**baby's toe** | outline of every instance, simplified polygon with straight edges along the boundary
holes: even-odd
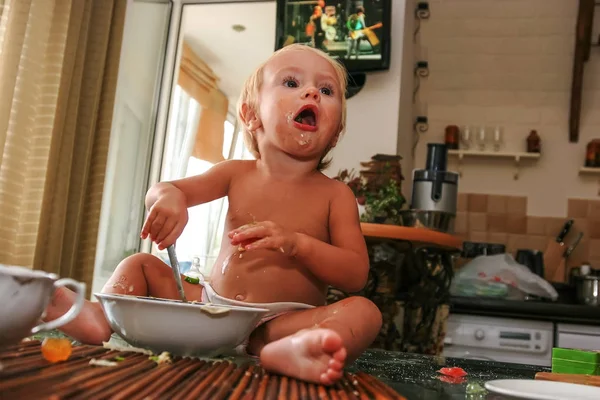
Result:
[[[333,354],[339,351],[343,346],[341,337],[337,333],[333,331],[329,331],[324,334],[322,338],[322,348],[325,352]]]
[[[332,359],[333,359],[338,361],[342,363],[344,363],[346,359],[347,355],[347,351],[346,351],[345,347],[341,347],[341,348],[334,353],[333,352]]]
[[[329,369],[336,370],[342,370],[344,365],[344,363],[340,361],[333,358],[329,361]]]
[[[326,373],[326,375],[330,384],[337,381],[342,378],[343,373],[341,370],[333,369],[328,369]]]
[[[327,372],[320,374],[320,383],[323,385],[330,385],[334,382],[329,378],[329,376]]]

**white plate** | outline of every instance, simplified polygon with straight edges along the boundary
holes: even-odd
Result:
[[[582,385],[559,382],[536,380],[498,380],[486,382],[484,387],[489,391],[508,396],[521,399],[538,400],[596,400],[600,399],[600,388],[591,386]]]

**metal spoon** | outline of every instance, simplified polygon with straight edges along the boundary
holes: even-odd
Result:
[[[182,302],[187,303],[187,302],[183,288],[179,264],[176,256],[175,249],[174,245],[172,245],[167,248],[167,250],[171,266],[177,286]]]

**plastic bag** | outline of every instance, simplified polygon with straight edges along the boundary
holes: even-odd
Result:
[[[457,296],[478,296],[497,297],[511,299],[522,299],[527,295],[533,295],[554,300],[558,299],[558,293],[551,284],[539,276],[533,273],[525,266],[516,262],[510,254],[505,253],[491,256],[478,256],[468,263],[456,273],[450,289],[451,294]]]

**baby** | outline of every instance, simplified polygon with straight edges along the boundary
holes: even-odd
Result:
[[[244,130],[246,144],[257,160],[232,160],[219,163],[202,175],[154,185],[147,193],[146,204],[149,212],[141,233],[142,238],[150,238],[162,250],[175,242],[188,222],[187,208],[227,196],[229,203],[222,248],[207,284],[202,285],[183,282],[187,300],[206,301],[223,304],[257,305],[270,310],[268,316],[261,321],[242,347],[250,355],[258,356],[263,367],[269,371],[316,383],[331,384],[342,377],[344,365],[354,360],[373,342],[381,327],[381,313],[373,303],[362,297],[347,298],[334,304],[326,305],[326,294],[329,284],[346,292],[358,292],[366,283],[369,265],[365,242],[360,227],[356,200],[351,190],[344,184],[326,177],[321,171],[329,162],[324,158],[336,144],[344,129],[346,77],[343,67],[320,51],[301,45],[290,45],[275,53],[248,78],[240,97],[237,110]],[[179,299],[170,267],[151,254],[139,253],[121,261],[102,292]],[[109,339],[111,330],[98,303],[87,302],[79,316],[61,330],[84,343],[98,344]],[[57,292],[47,310],[47,320],[55,319],[67,310],[73,302],[73,293],[64,288]]]

